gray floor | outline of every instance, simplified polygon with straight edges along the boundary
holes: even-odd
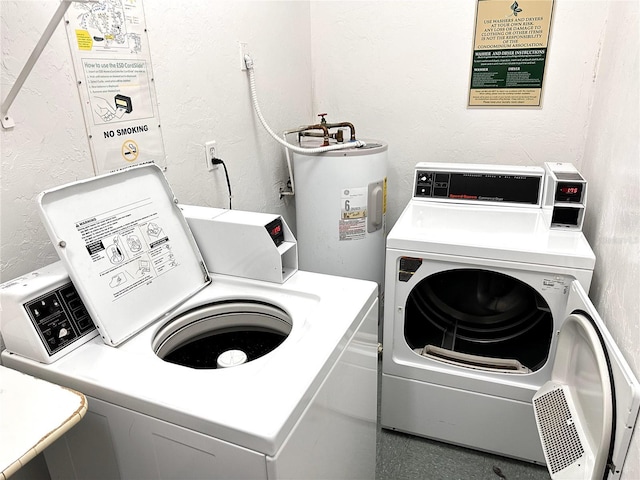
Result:
[[[378,425],[377,436],[377,451],[376,480],[551,480],[546,467],[494,455],[381,428]]]
[[[502,480],[550,480],[546,467],[527,463],[430,440],[384,429],[379,428],[377,438],[377,453],[376,480]]]

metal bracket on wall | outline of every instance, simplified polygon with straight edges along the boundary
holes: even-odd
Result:
[[[3,128],[8,129],[14,127],[15,123],[12,118],[8,115],[8,111],[42,52],[49,41],[53,33],[60,21],[64,16],[72,1],[70,0],[61,0],[61,2],[31,54],[7,96],[2,103],[0,120]],[[98,0],[74,0],[79,3],[94,3]]]

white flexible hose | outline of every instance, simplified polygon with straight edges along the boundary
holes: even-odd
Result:
[[[287,164],[289,175],[290,187],[290,191],[286,191],[283,189],[281,189],[280,194],[282,196],[286,196],[290,195],[291,196],[295,195],[295,184],[292,167],[292,162],[290,152],[288,148],[285,148],[285,153]],[[289,132],[283,132],[283,141],[286,142],[286,136]]]
[[[249,55],[245,55],[245,63],[249,76],[250,88],[252,101],[255,112],[262,125],[272,138],[286,148],[297,153],[306,154],[311,154],[356,147],[363,147],[367,143],[357,140],[334,145],[312,148],[305,148],[291,144],[280,138],[275,134],[267,124],[262,114],[258,103],[253,66],[253,61]]]

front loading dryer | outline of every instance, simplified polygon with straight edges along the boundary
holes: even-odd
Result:
[[[587,296],[596,258],[580,230],[551,229],[541,206],[544,172],[538,168],[428,164],[417,164],[414,196],[387,237],[387,246],[381,390],[381,426],[464,446],[537,463],[548,463],[547,450],[541,443],[532,403],[537,391],[554,376],[560,333],[573,311],[588,312],[589,318],[597,318],[599,330],[605,330]],[[621,468],[638,407],[638,383],[614,345],[620,374],[616,384],[624,393],[617,395],[620,410],[617,448],[622,451],[615,468]]]

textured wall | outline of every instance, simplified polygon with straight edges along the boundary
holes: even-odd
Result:
[[[314,102],[316,110],[329,112],[333,120],[353,121],[361,135],[389,142],[389,221],[393,224],[410,198],[413,167],[418,161],[430,161],[540,165],[546,161],[568,161],[580,166],[583,153],[599,45],[607,13],[607,3],[598,1],[557,1],[555,8],[541,109],[470,109],[466,107],[470,77],[476,1],[472,0],[446,2],[426,1],[398,2],[394,1],[344,2],[338,9],[333,2],[311,2],[312,47],[314,78]]]
[[[0,131],[2,165],[1,169],[0,212],[0,269],[2,281],[47,264],[57,258],[36,212],[36,196],[41,190],[93,175],[93,171],[73,68],[63,27],[59,26],[9,111],[16,123],[15,129]],[[2,61],[1,94],[4,99],[45,28],[57,6],[56,2],[7,2],[3,0],[1,4]]]
[[[204,171],[204,142],[210,139],[217,140],[219,155],[227,165],[232,180],[233,208],[286,214],[287,222],[295,226],[292,206],[279,198],[279,189],[288,178],[283,150],[264,130],[254,114],[250,100],[247,75],[240,68],[239,40],[248,43],[248,49],[254,61],[257,89],[262,112],[273,131],[278,132],[316,120],[311,111],[311,63],[309,41],[309,4],[305,2],[239,2],[198,0],[186,2],[146,2],[146,17],[150,28],[149,32],[168,167],[167,176],[180,202],[220,207],[228,207],[227,188],[222,168],[212,173]]]
[[[167,159],[167,177],[180,202],[221,207],[229,206],[223,168],[207,173],[204,158],[204,142],[212,139],[218,142],[218,154],[227,163],[232,187],[234,208],[284,214],[291,225],[295,226],[291,204],[279,198],[278,189],[287,179],[283,150],[263,131],[250,105],[247,75],[240,68],[239,40],[247,42],[255,61],[256,81],[263,113],[273,130],[280,131],[316,120],[311,110],[311,70],[308,2],[262,2],[193,0],[186,3],[149,1],[145,3],[149,39]],[[65,29],[59,26],[10,110],[16,124],[14,129],[0,131],[2,146],[0,248],[0,281],[5,281],[58,259],[37,216],[35,198],[42,190],[94,175]],[[1,0],[2,51],[2,99],[6,95],[58,5],[55,1],[11,1]]]
[[[634,370],[640,378],[640,199],[640,78],[640,7],[637,1],[611,2],[597,73],[596,90],[588,132],[582,171],[589,183],[588,213],[585,222],[585,232],[593,247],[597,257],[594,280],[590,295],[617,343]],[[622,479],[640,479],[640,432],[636,429]]]

